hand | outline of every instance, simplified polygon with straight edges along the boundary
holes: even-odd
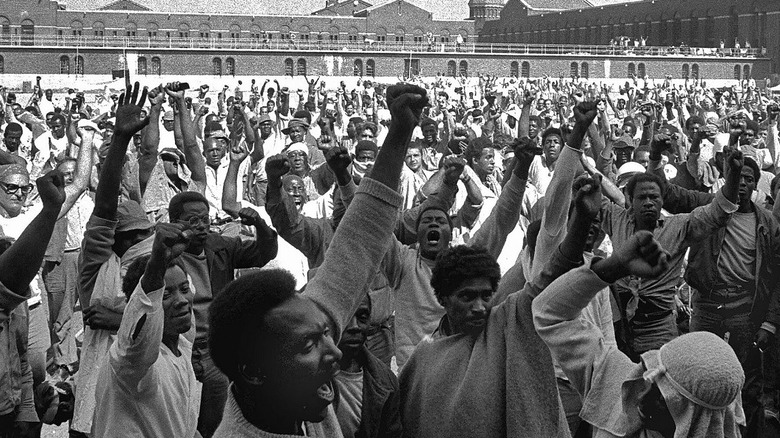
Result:
[[[200,108],[198,110],[198,115],[202,117],[203,116],[207,115],[209,113],[209,109],[208,107],[204,105],[205,106],[200,106]]]
[[[668,135],[664,134],[658,134],[654,136],[654,137],[651,143],[651,148],[654,153],[660,154],[664,151],[672,149],[672,139]]]
[[[668,268],[669,260],[669,255],[654,238],[650,231],[643,230],[635,233],[621,246],[616,249],[610,258],[614,258],[623,274],[622,276],[632,275],[644,278],[652,278],[664,273]]]
[[[727,169],[727,176],[730,176],[732,173],[740,176],[742,168],[744,165],[744,157],[741,151],[734,149],[729,152],[726,159]],[[724,154],[728,151],[724,149]]]
[[[117,330],[119,327],[121,322],[122,314],[106,307],[99,303],[95,304],[82,309],[84,324],[95,330]]]
[[[158,106],[166,101],[166,94],[163,89],[162,85],[149,90],[148,95],[151,106]]]
[[[168,84],[164,87],[165,93],[173,99],[183,99],[185,95],[185,90],[180,90],[180,82],[173,82]]]
[[[525,169],[525,174],[527,178],[527,172],[531,165],[537,155],[541,155],[544,150],[528,137],[523,137],[514,141],[513,147],[518,168]]]
[[[230,149],[230,158],[231,162],[236,163],[240,163],[244,161],[249,154],[249,153],[245,145],[235,144]]]
[[[759,329],[756,335],[755,341],[754,342],[754,346],[758,347],[762,351],[766,351],[770,346],[771,341],[773,336],[770,332],[764,329]]]
[[[419,123],[423,109],[427,101],[427,92],[423,88],[413,85],[400,84],[391,86],[387,89],[387,99],[392,118],[392,122],[399,123],[402,127],[411,129]]]
[[[582,124],[586,127],[590,126],[590,125],[598,114],[597,102],[590,101],[588,102],[582,102],[577,104],[574,108],[574,116],[577,124]]]
[[[43,203],[44,207],[59,210],[66,199],[64,177],[60,171],[56,170],[52,170],[36,180],[37,189]]]
[[[677,294],[674,295],[674,300],[676,308],[678,315],[682,314],[683,313],[689,316],[690,318],[692,311],[691,306],[684,304]]]
[[[583,186],[581,186],[575,196],[575,208],[577,213],[582,216],[591,220],[597,216],[601,208],[602,202],[602,198],[601,187],[602,177],[600,174],[596,174],[593,178],[588,178]]]
[[[239,217],[244,225],[251,226],[256,226],[258,227],[265,224],[264,220],[262,218],[257,211],[248,207],[246,207],[241,209],[238,213]]]
[[[347,172],[348,166],[351,164],[352,160],[351,156],[346,148],[342,146],[335,146],[326,151],[325,155],[326,161],[330,169],[337,175]]]
[[[153,254],[157,254],[164,257],[166,261],[172,260],[179,256],[186,249],[189,244],[189,235],[193,232],[186,229],[186,225],[179,223],[171,223],[161,222],[156,225],[155,232],[155,237],[152,249]]]
[[[148,90],[144,87],[139,100],[138,95],[140,86],[137,81],[133,87],[128,87],[118,100],[118,107],[116,111],[115,136],[123,138],[130,138],[136,133],[145,127],[149,122],[148,116],[141,119],[141,112]]]
[[[532,105],[532,104],[535,99],[534,95],[530,92],[526,91],[524,95],[523,106],[528,106]]]
[[[444,183],[451,186],[458,184],[457,183],[464,171],[466,164],[466,160],[458,156],[451,155],[444,158],[442,165],[444,172]]]
[[[269,180],[280,180],[283,175],[289,173],[290,169],[290,164],[288,158],[284,155],[279,154],[271,156],[267,160],[265,166],[266,173]]]

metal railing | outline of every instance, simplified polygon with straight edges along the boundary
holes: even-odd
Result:
[[[20,46],[88,48],[139,49],[177,49],[289,51],[378,52],[433,53],[544,55],[607,56],[639,56],[743,57],[752,58],[767,57],[764,50],[756,48],[733,49],[648,46],[638,47],[627,47],[604,45],[542,44],[504,43],[476,43],[401,41],[385,41],[370,39],[342,39],[280,38],[278,34],[274,39],[246,38],[225,38],[117,36],[62,36],[40,35],[0,35],[0,46]]]

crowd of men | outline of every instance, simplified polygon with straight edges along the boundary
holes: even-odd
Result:
[[[306,78],[307,89],[291,89],[274,79],[215,90],[177,82],[151,87],[127,84],[126,89],[89,98],[75,89],[62,94],[37,84],[30,98],[0,88],[0,230],[0,437],[40,437],[43,424],[68,424],[70,437],[624,437],[764,437],[780,431],[777,338],[780,312],[780,159],[777,148],[780,106],[751,80],[730,88],[712,88],[701,80],[674,81],[632,77],[619,87],[575,77],[524,79],[480,75],[476,78],[410,78],[393,86],[364,80],[339,84]]]

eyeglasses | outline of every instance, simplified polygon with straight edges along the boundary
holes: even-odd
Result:
[[[0,187],[9,195],[18,193],[21,189],[22,196],[27,196],[32,190],[34,185],[30,184],[24,186],[20,186],[15,184],[11,184],[0,182]]]
[[[187,219],[179,219],[180,222],[184,222],[189,224],[192,227],[196,227],[201,224],[205,225],[206,226],[210,225],[211,221],[210,217],[202,217],[194,216]]]

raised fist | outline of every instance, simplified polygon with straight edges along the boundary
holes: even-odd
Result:
[[[284,155],[279,154],[271,156],[267,160],[265,166],[266,173],[269,180],[280,180],[283,175],[287,174],[290,170],[290,164],[288,158]]]
[[[422,88],[415,85],[400,84],[391,86],[387,90],[387,101],[392,118],[392,122],[400,123],[402,127],[412,129],[419,123],[423,109],[427,101],[427,92]]]
[[[64,178],[63,174],[57,170],[53,170],[36,179],[36,185],[44,207],[55,208],[58,212],[66,198]]]

